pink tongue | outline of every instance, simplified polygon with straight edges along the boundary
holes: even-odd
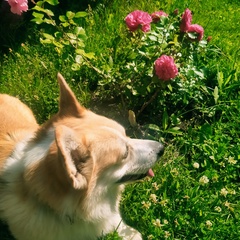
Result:
[[[149,169],[147,175],[151,177],[154,177],[154,173],[152,169]]]

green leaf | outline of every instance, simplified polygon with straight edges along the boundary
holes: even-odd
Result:
[[[51,42],[58,48],[62,49],[64,46],[64,45],[56,41]]]
[[[177,135],[178,135],[178,136],[183,134],[180,129],[179,127],[172,127],[174,128],[167,129],[167,131],[165,132],[173,134],[174,136]]]
[[[58,0],[43,0],[48,3],[49,3],[49,4],[54,6],[58,4],[59,4]]]
[[[39,19],[43,19],[44,15],[45,14],[34,12],[32,13],[34,14],[32,14],[35,18],[41,20]]]
[[[37,23],[35,24],[40,24],[44,22],[42,19],[35,18],[30,21]]]
[[[215,102],[215,104],[217,104],[219,96],[218,92],[218,88],[219,87],[215,86],[213,94]]]
[[[67,20],[67,19],[65,15],[61,15],[60,14],[59,19],[61,22],[66,22]]]
[[[74,17],[77,18],[79,18],[87,16],[87,13],[82,11],[81,12],[77,12]]]
[[[55,40],[55,38],[51,35],[46,33],[41,34],[46,38],[44,39]]]
[[[73,71],[77,71],[80,70],[80,65],[76,63],[73,63],[71,67],[71,68]]]
[[[48,15],[50,16],[54,16],[54,14],[51,10],[47,9],[46,8],[44,12]]]
[[[146,128],[153,131],[160,132],[161,132],[161,131],[160,127],[155,124],[148,124],[144,126],[146,127]]]
[[[71,11],[67,11],[66,15],[68,19],[71,19],[75,17],[75,13]]]
[[[44,39],[40,38],[40,42],[43,44],[52,44],[53,41],[49,39]]]
[[[76,40],[77,38],[77,36],[75,34],[71,33],[66,33],[69,38],[72,39]]]
[[[45,19],[47,18],[43,19],[45,23],[50,24],[54,26],[56,25],[55,21],[51,19]]]
[[[94,59],[95,58],[95,54],[92,52],[86,53],[85,51],[84,56],[89,59]]]
[[[67,22],[63,23],[62,24],[63,27],[67,27],[71,25]]]
[[[168,118],[169,120],[168,114],[166,110],[164,110],[162,121],[162,125],[164,130],[166,130],[168,126]]]
[[[219,72],[219,70],[217,74],[218,85],[221,91],[222,88],[223,82],[223,72]]]
[[[74,30],[74,32],[77,36],[82,35],[86,36],[85,30],[81,27],[75,27]]]
[[[37,1],[36,4],[38,6],[42,6],[44,3],[44,1]],[[33,9],[33,8],[32,7],[32,9]]]
[[[86,52],[82,49],[77,49],[74,51],[78,54],[82,55]]]
[[[153,41],[157,42],[158,40],[158,38],[157,37],[153,35],[150,35],[148,36],[151,41]]]
[[[37,5],[31,9],[41,12],[43,12],[50,16],[54,16],[54,14],[51,10],[47,9],[45,9]]]

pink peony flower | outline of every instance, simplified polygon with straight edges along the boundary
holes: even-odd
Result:
[[[189,27],[191,24],[192,20],[192,16],[191,11],[187,8],[184,13],[183,13],[181,22],[180,27],[180,31],[183,32],[187,32]]]
[[[168,15],[168,14],[162,11],[158,11],[151,14],[151,16],[154,23],[155,21],[155,23],[159,21],[161,19],[159,18],[163,16],[167,17]]]
[[[178,73],[178,70],[174,62],[174,61],[173,57],[165,55],[163,55],[157,59],[154,64],[155,70],[155,72],[159,79],[164,80],[162,81],[167,81],[172,79],[176,77]]]
[[[126,16],[125,21],[130,31],[136,31],[140,25],[143,32],[147,32],[151,30],[150,24],[152,21],[152,19],[150,15],[146,12],[138,10],[136,10]]]
[[[194,24],[190,25],[187,31],[190,32],[196,32],[197,34],[198,35],[196,40],[199,41],[201,41],[203,37],[204,30],[203,27],[197,24]]]
[[[24,12],[28,10],[28,0],[7,0],[11,8],[12,9],[10,9],[12,13],[20,15],[23,13],[21,12]]]

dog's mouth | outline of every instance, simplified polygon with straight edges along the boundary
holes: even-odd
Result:
[[[142,174],[129,174],[125,175],[120,179],[116,182],[119,183],[123,183],[135,181],[140,180],[146,177],[146,176],[153,177],[154,177],[154,173],[152,169],[149,169],[146,173]]]

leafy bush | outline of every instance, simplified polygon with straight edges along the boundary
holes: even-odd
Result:
[[[57,5],[57,1],[48,0],[38,2],[33,9],[34,21],[38,24],[46,23],[54,26],[55,30],[49,33],[43,32],[41,40],[42,44],[52,44],[62,58],[72,63],[72,70],[76,71],[80,70],[86,74],[96,75],[95,79],[89,80],[90,86],[96,84],[96,77],[98,88],[97,92],[101,92],[101,97],[103,100],[110,99],[121,99],[122,108],[129,109],[133,109],[132,116],[137,112],[138,117],[143,111],[151,117],[158,115],[162,118],[162,124],[165,130],[179,135],[178,127],[174,126],[179,116],[182,115],[182,109],[189,113],[191,109],[200,109],[205,103],[211,99],[213,90],[204,86],[208,73],[206,63],[210,49],[206,40],[202,40],[203,30],[201,26],[195,24],[191,24],[191,19],[189,21],[189,26],[198,26],[201,31],[197,28],[193,31],[186,29],[181,30],[181,25],[184,21],[183,17],[175,11],[169,15],[162,11],[156,12],[151,17],[147,12],[140,11],[136,14],[146,14],[150,22],[147,31],[143,31],[138,27],[142,24],[138,22],[133,31],[124,31],[121,36],[117,36],[118,42],[112,46],[111,51],[98,55],[91,53],[86,53],[84,49],[86,38],[85,30],[80,26],[81,22],[77,21],[79,17],[85,17],[87,13],[81,12],[74,13],[67,10],[66,15],[60,15],[58,22],[53,19],[54,15],[53,11],[46,8],[46,2],[53,5]],[[158,73],[157,66],[157,61],[165,56],[171,56],[173,63],[179,69],[174,76],[167,79],[161,79]],[[145,109],[153,102],[156,102],[154,111]],[[191,17],[191,12],[187,9],[188,10]],[[160,69],[164,69],[160,65]]]

